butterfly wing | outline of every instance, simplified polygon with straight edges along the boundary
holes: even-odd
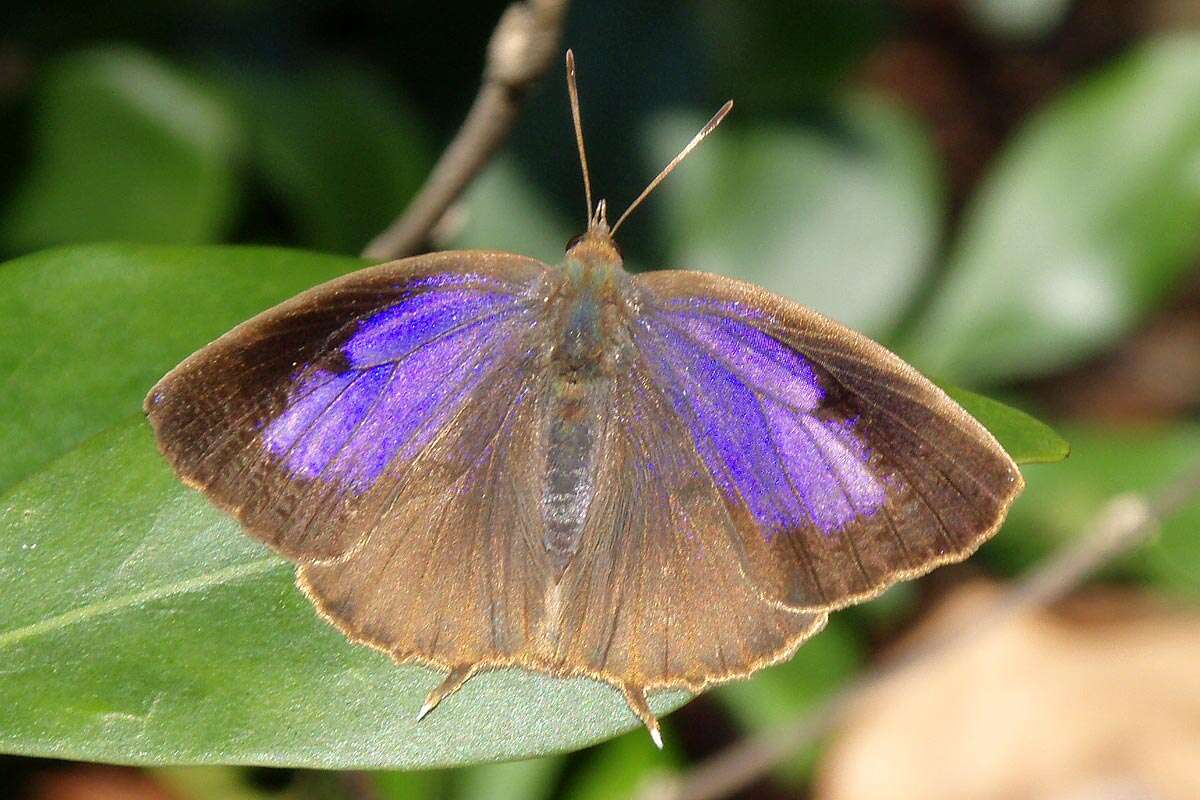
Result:
[[[447,669],[463,678],[481,667],[517,663],[533,667],[547,586],[552,582],[552,570],[544,548],[541,515],[537,506],[542,470],[543,378],[539,372],[523,375],[517,360],[510,368],[498,370],[446,425],[443,434],[411,460],[399,459],[387,468],[378,483],[385,489],[371,500],[377,510],[345,523],[360,544],[340,559],[301,565],[298,581],[322,613],[353,639],[387,651],[400,661],[417,661]]]
[[[744,675],[786,658],[825,623],[825,614],[793,612],[765,601],[744,574],[749,568],[740,535],[723,497],[707,473],[686,428],[651,373],[638,359],[630,359],[626,370],[613,379],[607,404],[607,422],[602,432],[596,489],[579,549],[564,574],[557,599],[564,622],[555,640],[558,659],[580,665],[623,687],[635,711],[643,689],[681,686],[693,690]]]
[[[482,395],[532,375],[528,358],[532,330],[550,269],[533,259],[502,253],[438,253],[364,270],[307,291],[247,322],[184,361],[150,390],[145,407],[163,453],[182,479],[238,518],[250,533],[297,562],[313,562],[341,557],[384,521],[390,488],[384,481],[436,443],[449,422]]]
[[[648,369],[684,424],[707,474],[719,490],[740,534],[747,575],[768,599],[792,609],[833,609],[871,596],[896,581],[966,557],[997,530],[1023,482],[1017,467],[986,430],[924,377],[881,346],[805,308],[745,283],[701,273],[665,270],[635,278],[647,299],[633,332]]]

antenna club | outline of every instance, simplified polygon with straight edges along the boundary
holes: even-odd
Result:
[[[587,217],[590,223],[593,214],[591,185],[582,129],[580,106],[576,81],[576,75],[574,55],[572,50],[568,49],[565,56],[566,63],[567,85],[573,124],[580,162],[587,206]]]
[[[621,215],[612,227],[612,231],[614,235],[628,217],[674,170],[721,122],[733,107],[733,100],[728,100],[688,143],[675,158],[673,158]]]

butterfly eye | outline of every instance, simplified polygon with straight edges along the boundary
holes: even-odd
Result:
[[[572,237],[567,243],[565,249],[566,252],[570,252],[584,237],[584,234],[579,234]]]

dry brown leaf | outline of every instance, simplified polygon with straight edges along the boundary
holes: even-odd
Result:
[[[1073,602],[1070,608],[1025,614],[928,663],[910,669],[871,692],[849,714],[818,769],[816,797],[822,800],[971,798],[975,800],[1139,798],[1200,799],[1200,614],[1159,607],[1137,595],[1108,593]],[[996,600],[1000,590],[977,584],[955,595],[905,646],[920,646],[920,641],[971,619]]]

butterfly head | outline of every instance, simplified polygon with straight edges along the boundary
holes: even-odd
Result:
[[[602,199],[597,203],[595,211],[590,217],[587,231],[571,239],[567,245],[566,252],[569,260],[593,267],[608,266],[618,267],[622,265],[622,257],[607,220],[607,210],[606,201]]]

